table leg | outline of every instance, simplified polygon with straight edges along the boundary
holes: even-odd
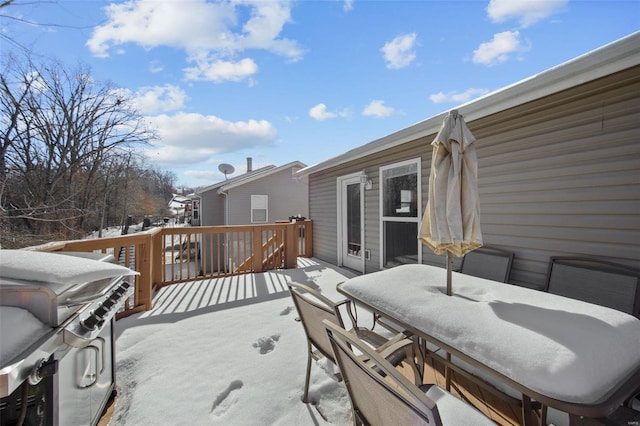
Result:
[[[532,426],[538,423],[534,421],[533,411],[533,405],[530,397],[526,395],[522,395],[522,414],[523,422],[525,426]]]

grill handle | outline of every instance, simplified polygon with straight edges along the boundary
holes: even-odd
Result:
[[[100,349],[95,346],[89,345],[81,350],[91,352],[94,357],[94,364],[91,363],[90,359],[88,359],[85,368],[81,369],[79,378],[77,385],[80,388],[89,388],[93,386],[98,382],[100,375],[100,370],[98,367],[100,360]],[[86,384],[84,378],[89,378],[89,380]]]

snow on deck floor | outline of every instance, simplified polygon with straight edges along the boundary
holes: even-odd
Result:
[[[334,290],[337,284],[355,275],[316,260],[299,258],[298,268],[177,284],[164,287],[154,296],[154,309],[118,321],[116,325],[117,342],[116,347],[118,398],[111,425],[172,424],[295,425],[351,424],[350,405],[344,386],[334,381],[317,364],[312,367],[311,394],[312,406],[301,403],[306,365],[306,339],[301,325],[295,321],[296,313],[285,283],[292,281],[320,288],[327,297],[337,300],[344,298]]]

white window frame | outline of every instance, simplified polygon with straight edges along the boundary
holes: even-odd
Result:
[[[268,223],[268,195],[251,195],[251,223]],[[265,220],[263,221],[259,220],[255,220],[254,212],[258,210],[265,210]],[[261,206],[264,204],[264,207]]]
[[[411,159],[382,166],[379,169],[379,206],[380,218],[379,237],[380,269],[385,269],[384,264],[385,253],[384,228],[385,222],[401,222],[416,223],[419,232],[420,225],[422,218],[422,192],[421,183],[422,179],[421,172],[421,157]],[[395,168],[412,164],[416,164],[417,182],[416,194],[417,200],[417,217],[396,217],[384,216],[384,171]],[[418,263],[422,264],[422,248],[416,234],[416,241],[418,257]]]
[[[198,220],[199,222],[201,215],[201,210],[200,205],[201,207],[201,202],[200,198],[196,198],[192,200],[192,211],[191,216],[193,220]]]

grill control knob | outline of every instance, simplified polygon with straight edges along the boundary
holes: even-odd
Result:
[[[93,312],[90,316],[80,322],[83,327],[90,331],[95,329],[101,319],[94,313]]]
[[[97,317],[97,318],[101,318],[105,316],[107,314],[108,310],[109,309],[103,306],[99,306],[94,312],[93,315]]]
[[[127,291],[129,289],[130,285],[130,284],[126,282],[124,283],[116,289],[113,291],[116,293],[120,295],[120,296],[124,295]]]
[[[49,377],[57,373],[58,369],[58,361],[52,359],[52,357],[48,360],[44,359],[39,359],[34,366],[28,377],[28,383],[33,386],[37,385],[43,378]]]

